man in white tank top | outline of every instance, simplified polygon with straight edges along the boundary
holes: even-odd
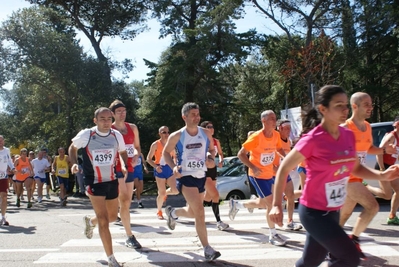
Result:
[[[174,175],[177,177],[177,188],[183,195],[187,202],[187,207],[176,209],[168,206],[164,209],[167,216],[167,224],[170,230],[174,230],[178,217],[184,217],[195,218],[195,225],[197,234],[204,249],[205,261],[212,261],[221,256],[220,252],[214,250],[208,243],[207,231],[205,223],[205,215],[203,201],[206,180],[205,173],[207,167],[211,168],[215,166],[214,161],[215,152],[213,140],[210,132],[206,129],[198,126],[200,119],[199,106],[194,103],[186,103],[182,109],[182,117],[185,122],[186,126],[175,132],[170,135],[163,149],[163,156],[165,161],[173,170]],[[170,153],[176,150],[177,166],[173,161]]]

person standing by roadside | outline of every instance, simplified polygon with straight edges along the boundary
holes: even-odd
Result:
[[[141,152],[139,133],[137,126],[134,124],[125,122],[127,112],[126,107],[123,102],[119,100],[115,100],[111,104],[109,108],[112,112],[114,120],[112,128],[117,130],[122,134],[127,154],[127,173],[123,173],[121,161],[117,158],[115,170],[118,181],[119,195],[118,197],[120,210],[119,211],[122,223],[124,227],[127,238],[124,244],[128,247],[131,247],[137,249],[141,248],[141,244],[136,239],[131,230],[130,208],[132,200],[134,181],[134,167]]]
[[[14,171],[15,171],[14,165],[11,158],[10,151],[9,149],[4,146],[5,141],[4,137],[0,134],[0,203],[1,215],[0,226],[9,226],[9,222],[7,221],[5,216],[7,208],[7,193],[9,185],[8,183],[8,179],[7,170]]]
[[[54,161],[52,165],[52,170],[53,174],[55,174],[58,180],[58,183],[60,187],[60,205],[62,206],[66,206],[67,204],[67,192],[69,188],[69,168],[71,167],[71,163],[69,159],[68,155],[65,154],[65,150],[62,146],[58,150],[58,156],[55,156]]]
[[[88,239],[92,239],[94,226],[98,225],[100,237],[108,260],[108,267],[121,267],[113,254],[112,239],[109,227],[109,223],[116,220],[118,209],[118,180],[115,175],[114,169],[118,152],[122,166],[122,172],[126,173],[128,166],[128,158],[124,140],[120,132],[111,128],[113,115],[111,110],[102,106],[94,112],[94,122],[96,126],[89,129],[85,129],[81,131],[72,139],[72,143],[69,148],[69,153],[72,165],[71,172],[76,173],[79,171],[77,150],[83,147],[83,167],[85,178],[86,192],[92,204],[96,217],[84,216],[85,229],[84,233]]]
[[[220,217],[219,205],[220,205],[219,193],[216,187],[217,171],[217,166],[211,168],[207,168],[206,175],[205,191],[204,202],[205,204],[209,203],[211,205],[217,224],[217,229],[222,231],[228,228],[229,226],[228,224],[223,222]],[[215,152],[219,157],[219,164],[218,162],[219,167],[223,167],[223,152],[219,140],[213,137],[214,133],[214,127],[212,121],[203,121],[200,126],[209,130],[213,138]]]
[[[346,188],[350,172],[359,177],[371,179],[391,180],[399,177],[399,166],[394,166],[383,172],[378,172],[361,165],[357,156],[354,132],[339,125],[346,121],[349,112],[347,95],[340,86],[332,85],[325,85],[317,91],[315,97],[315,105],[322,118],[320,125],[301,137],[294,147],[282,162],[277,172],[273,197],[273,207],[269,214],[272,221],[281,226],[283,221],[282,197],[288,173],[301,162],[306,160],[306,169],[307,173],[306,184],[303,190],[298,210],[301,222],[307,231],[305,244],[301,258],[296,263],[295,267],[319,266],[325,259],[328,252],[331,254],[327,266],[335,266],[358,267],[360,260],[359,253],[354,243],[339,224],[340,210],[345,201],[347,194]]]

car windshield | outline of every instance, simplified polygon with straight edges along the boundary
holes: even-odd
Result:
[[[224,172],[219,175],[222,176],[240,176],[244,174],[246,174],[245,168],[243,164],[241,163],[237,163],[232,166],[228,167]]]

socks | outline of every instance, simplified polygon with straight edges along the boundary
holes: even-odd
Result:
[[[215,203],[212,203],[212,209],[217,222],[221,221],[220,220],[219,204],[219,202]]]
[[[243,203],[241,202],[235,201],[236,207],[239,209],[244,209],[245,208]]]
[[[276,229],[274,228],[270,228],[270,236],[273,236],[277,234]]]
[[[177,220],[178,218],[176,214],[176,212],[174,208],[171,212],[171,215],[173,219]]]

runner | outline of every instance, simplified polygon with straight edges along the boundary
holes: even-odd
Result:
[[[89,129],[82,130],[72,139],[72,143],[69,148],[69,154],[73,164],[71,170],[73,174],[79,171],[77,153],[78,149],[82,148],[83,156],[83,166],[85,178],[86,192],[92,204],[96,217],[84,216],[85,228],[85,234],[87,238],[91,239],[93,235],[93,229],[97,224],[99,227],[99,232],[103,247],[108,258],[108,266],[113,267],[117,267],[121,266],[113,256],[112,239],[109,228],[109,223],[115,221],[117,217],[118,207],[118,180],[115,175],[114,170],[116,163],[116,158],[119,151],[120,160],[123,164],[122,171],[126,173],[128,166],[128,158],[124,141],[122,136],[119,131],[111,129],[113,115],[111,110],[102,106],[94,112],[94,122],[96,126]]]
[[[50,180],[51,168],[47,170],[46,170],[45,174],[46,178],[46,197],[47,199],[51,199],[50,194],[51,182]],[[52,159],[48,154],[47,148],[42,148],[43,158],[46,158],[48,162],[52,165]]]
[[[1,215],[0,226],[9,226],[9,222],[7,221],[5,216],[7,208],[7,193],[9,185],[8,183],[8,179],[7,170],[14,171],[15,171],[14,165],[11,158],[10,151],[8,148],[4,147],[4,138],[1,134],[0,137],[0,203]]]
[[[386,181],[380,181],[380,188],[374,187],[366,184],[368,190],[373,194],[378,197],[383,198],[387,200],[391,200],[390,214],[387,220],[387,225],[399,225],[399,220],[396,214],[399,207],[399,179],[388,182]],[[399,125],[399,115],[394,120],[393,124],[394,130],[389,133],[383,138],[381,142],[380,147],[386,147],[392,145],[394,145],[397,151],[391,154],[387,152],[386,154],[380,155],[382,154],[377,155],[377,161],[375,169],[383,171],[396,163],[397,161],[399,149],[399,137],[398,133]],[[394,191],[392,196],[392,190]]]
[[[275,129],[276,127],[276,114],[271,110],[265,110],[261,115],[262,129],[255,132],[245,141],[237,155],[244,164],[249,167],[249,177],[250,181],[254,186],[258,194],[259,198],[243,202],[239,202],[231,199],[229,203],[230,207],[229,214],[230,219],[234,220],[235,216],[240,209],[247,208],[247,209],[260,208],[266,209],[266,218],[269,228],[269,243],[270,243],[276,246],[285,246],[286,242],[276,231],[274,223],[269,219],[268,212],[271,208],[272,200],[272,192],[274,181],[274,169],[276,168],[273,163],[276,152],[280,153],[284,157],[285,153],[282,147],[280,135]],[[250,155],[249,159],[247,156],[248,152]]]
[[[128,247],[131,247],[137,249],[141,248],[140,244],[136,239],[131,230],[130,208],[132,200],[134,181],[134,165],[136,164],[138,156],[141,152],[139,133],[137,126],[133,124],[125,122],[126,118],[126,108],[122,101],[118,100],[114,100],[109,107],[113,114],[114,122],[111,127],[117,130],[122,134],[128,157],[127,162],[128,167],[126,176],[122,171],[121,162],[117,160],[116,169],[116,176],[118,179],[119,196],[118,197],[120,210],[119,211],[121,220],[124,227],[127,238],[124,244]]]
[[[343,126],[349,129],[354,133],[356,141],[356,150],[360,164],[365,165],[367,153],[372,154],[392,154],[396,152],[396,148],[389,146],[379,148],[374,146],[371,127],[366,119],[370,118],[373,107],[371,98],[368,94],[361,92],[357,92],[352,95],[350,101],[352,111],[352,115]],[[379,205],[376,199],[366,187],[362,183],[364,179],[351,174],[349,178],[349,182],[347,186],[347,197],[340,213],[340,225],[343,227],[351,215],[356,205],[359,204],[364,208],[358,217],[352,231],[351,238],[355,244],[359,252],[361,259],[366,259],[365,254],[361,251],[359,236],[367,227],[379,210]]]
[[[158,219],[164,219],[162,212],[162,204],[166,201],[167,195],[177,195],[179,192],[176,187],[176,177],[173,173],[172,169],[165,161],[162,155],[163,148],[167,141],[169,136],[169,128],[166,126],[161,126],[159,129],[159,133],[160,139],[152,143],[149,152],[147,156],[147,161],[154,169],[154,174],[156,181],[158,191],[158,195],[156,200],[157,208],[157,215]],[[175,156],[174,151],[171,151],[173,159]],[[166,190],[166,185],[170,187]]]
[[[21,197],[23,194],[23,187],[25,186],[27,193],[27,197],[28,201],[27,208],[31,208],[32,206],[31,200],[33,195],[32,188],[32,183],[33,179],[29,178],[33,176],[33,170],[30,162],[27,156],[28,152],[26,148],[22,148],[20,151],[20,156],[15,160],[14,164],[16,171],[16,185],[17,195],[16,206],[20,208],[20,201]]]
[[[198,237],[204,249],[205,261],[212,261],[221,256],[220,252],[216,251],[209,245],[207,231],[205,221],[205,215],[203,203],[203,199],[206,179],[205,174],[207,167],[214,167],[214,157],[215,153],[213,141],[211,134],[208,130],[198,126],[200,119],[199,106],[194,103],[185,103],[182,109],[182,117],[185,122],[185,127],[171,134],[166,143],[162,154],[167,164],[172,167],[174,174],[178,177],[177,182],[177,188],[183,195],[187,203],[187,207],[175,209],[170,206],[165,207],[165,212],[167,216],[167,224],[169,229],[174,230],[176,225],[176,220],[180,217],[195,218],[195,226]],[[177,164],[174,163],[170,153],[177,150]]]
[[[205,192],[204,201],[205,205],[211,205],[214,215],[216,219],[217,225],[216,224],[217,229],[222,231],[228,228],[230,226],[222,221],[221,222],[219,208],[220,202],[219,193],[216,187],[217,168],[216,166],[212,168],[208,168],[205,174],[206,175]],[[223,152],[219,140],[213,137],[214,133],[214,127],[212,122],[208,121],[203,121],[200,126],[209,130],[213,138],[214,146],[215,151],[216,155],[219,155],[219,160],[218,167],[223,167]]]
[[[302,229],[302,225],[298,223],[294,222],[293,217],[295,206],[295,199],[300,198],[300,193],[294,191],[294,187],[293,182],[291,177],[292,173],[297,170],[292,170],[288,176],[286,186],[284,192],[284,200],[286,204],[286,207],[288,215],[287,224],[285,225],[285,229],[295,231]],[[281,142],[283,150],[287,155],[291,149],[291,142],[289,138],[291,131],[291,124],[289,120],[278,120],[277,123],[278,132],[280,133]],[[273,164],[278,167],[283,159],[277,152],[277,154],[273,163]],[[274,171],[274,176],[276,174]]]
[[[45,172],[49,170],[51,165],[50,164],[47,159],[43,157],[43,152],[39,150],[37,157],[31,161],[31,164],[33,168],[34,172],[34,178],[36,181],[38,188],[37,186],[37,191],[38,197],[36,202],[41,203],[43,198],[43,184],[46,183],[46,176]]]
[[[360,164],[356,154],[354,132],[338,125],[345,122],[349,112],[347,95],[341,87],[333,85],[327,85],[316,91],[315,102],[318,111],[322,116],[322,123],[306,134],[302,136],[294,148],[282,162],[276,176],[276,180],[273,198],[273,208],[270,213],[270,217],[273,222],[281,226],[283,221],[282,196],[288,173],[300,163],[306,159],[307,180],[300,201],[298,210],[301,222],[306,229],[306,239],[302,257],[296,263],[296,267],[309,266],[319,266],[324,260],[329,251],[331,256],[328,262],[328,266],[337,266],[358,267],[360,260],[358,250],[353,242],[339,224],[339,211],[345,201],[346,195],[346,185],[349,179],[350,172],[357,176],[373,179],[383,179],[392,180],[399,176],[399,166],[392,167],[384,172],[378,172],[365,167]]]
[[[144,155],[141,153],[134,168],[134,173],[133,171],[134,177],[134,185],[135,189],[134,193],[136,196],[138,204],[138,208],[144,208],[144,206],[141,201],[141,194],[143,191],[143,169],[146,174],[150,173],[149,172],[148,169],[146,165],[146,161],[144,161]]]
[[[60,196],[59,194],[60,201],[60,205],[62,206],[66,206],[67,204],[67,192],[69,188],[69,168],[71,167],[71,163],[69,159],[68,155],[65,154],[65,150],[62,146],[58,150],[58,156],[55,156],[54,161],[52,165],[52,172],[56,175],[60,189]]]

